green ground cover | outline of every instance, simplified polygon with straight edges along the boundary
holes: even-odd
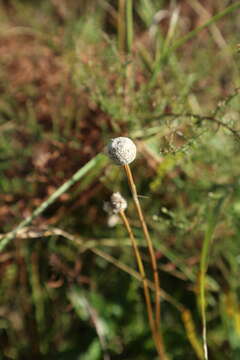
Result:
[[[112,228],[102,205],[116,191],[120,191],[128,201],[127,214],[141,249],[148,277],[152,281],[149,259],[124,172],[101,154],[111,137],[128,136],[134,140],[139,151],[132,168],[141,202],[156,250],[162,293],[161,309],[162,313],[161,330],[168,359],[179,360],[204,359],[202,348],[202,322],[206,322],[209,360],[238,360],[240,356],[240,290],[239,283],[240,257],[240,189],[239,184],[240,150],[240,77],[239,33],[240,29],[240,2],[223,0],[201,1],[128,0],[104,1],[43,0],[39,1],[1,0],[0,5],[0,219],[1,226],[0,253],[0,359],[141,360],[157,358],[148,323],[143,295],[128,235],[120,221]],[[47,199],[47,208],[5,242],[4,234],[11,232],[24,219],[28,218]],[[81,168],[77,182],[50,197]]]

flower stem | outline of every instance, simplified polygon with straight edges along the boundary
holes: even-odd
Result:
[[[124,167],[128,180],[132,194],[134,203],[141,225],[147,245],[150,257],[153,272],[155,288],[156,298],[156,317],[155,321],[156,323],[156,327],[159,331],[160,319],[160,284],[157,266],[156,258],[151,238],[147,227],[138,197],[136,186],[133,178],[131,170],[128,164],[123,166]],[[162,359],[165,359],[164,349],[162,340],[161,343],[161,351]]]
[[[146,304],[149,323],[152,333],[155,344],[158,352],[159,358],[160,360],[162,359],[161,344],[160,338],[156,326],[154,319],[151,301],[146,274],[138,246],[130,225],[130,224],[126,216],[124,211],[123,210],[119,212],[119,214],[128,232],[132,245],[141,278],[143,284],[144,294]]]

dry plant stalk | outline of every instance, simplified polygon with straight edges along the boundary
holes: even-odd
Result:
[[[154,342],[159,356],[159,360],[164,359],[163,356],[162,350],[160,333],[158,331],[154,317],[151,301],[150,293],[148,285],[148,281],[146,275],[146,274],[141,256],[138,245],[127,217],[125,211],[127,207],[127,203],[125,199],[121,196],[122,195],[118,192],[112,194],[110,202],[104,203],[104,210],[110,215],[119,215],[129,235],[134,254],[140,275],[143,287],[144,292],[144,296],[147,310],[148,319]]]
[[[156,300],[155,304],[156,308],[155,327],[159,334],[160,325],[160,283],[158,274],[156,257],[152,241],[149,233],[141,206],[139,201],[136,187],[129,164],[135,159],[136,155],[136,147],[132,140],[126,137],[117,137],[119,138],[112,139],[108,146],[108,154],[111,159],[118,165],[123,165],[128,179],[128,180],[133,198],[134,204],[138,215],[149,252],[154,279],[155,288]],[[162,359],[166,359],[166,356],[164,350],[163,342],[160,335],[160,346]]]
[[[164,357],[164,353],[162,347],[162,343],[161,338],[155,323],[154,318],[151,301],[146,274],[145,271],[141,256],[138,247],[137,242],[134,236],[129,222],[126,216],[124,211],[120,211],[119,214],[128,232],[132,245],[137,264],[143,285],[144,294],[146,305],[149,323],[152,333],[153,337],[159,357],[160,360],[165,358]]]
[[[157,268],[157,264],[156,257],[154,249],[152,242],[146,223],[142,209],[139,201],[135,183],[132,174],[131,169],[127,163],[124,167],[128,180],[132,194],[135,207],[139,218],[144,235],[147,245],[150,257],[153,272],[155,288],[155,292],[156,300],[155,304],[156,310],[156,317],[155,321],[156,323],[156,328],[159,332],[160,322],[160,282]],[[161,345],[161,351],[162,359],[165,359],[165,354],[162,339],[160,343]]]
[[[131,170],[128,164],[123,166],[124,167],[129,183],[133,198],[134,203],[138,216],[140,220],[141,226],[143,230],[144,236],[147,243],[154,275],[154,281],[156,289],[156,321],[158,325],[160,321],[160,283],[158,274],[156,258],[151,238],[147,227],[138,197],[135,183],[132,174]]]

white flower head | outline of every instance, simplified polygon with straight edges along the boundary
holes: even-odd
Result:
[[[112,194],[111,199],[112,212],[115,214],[120,213],[118,212],[122,211],[126,210],[127,206],[127,202],[122,196],[119,192],[117,192]]]
[[[104,202],[103,209],[110,215],[114,214],[118,214],[121,210],[122,211],[126,210],[127,206],[127,202],[122,196],[119,192],[115,192],[117,193],[113,193],[110,199],[110,202]]]
[[[109,156],[111,160],[113,160],[115,164],[120,165],[125,165],[129,164],[135,160],[136,156],[136,146],[132,140],[130,138],[126,137],[116,137],[118,138],[111,139],[110,143],[108,145],[107,150],[108,156]]]

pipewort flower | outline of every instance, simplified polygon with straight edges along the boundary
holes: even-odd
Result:
[[[108,145],[107,149],[107,153],[110,158],[115,164],[120,165],[125,165],[129,164],[135,160],[136,156],[136,146],[130,138],[126,137],[116,137],[118,138],[111,139],[110,143]]]

